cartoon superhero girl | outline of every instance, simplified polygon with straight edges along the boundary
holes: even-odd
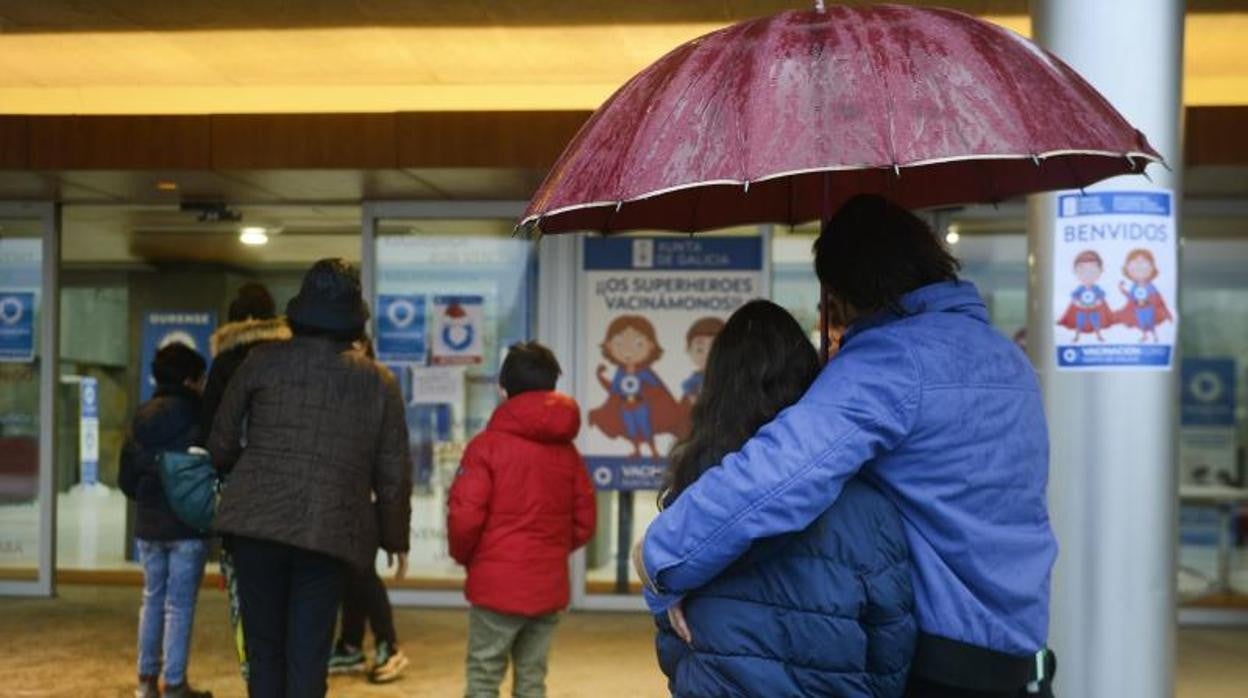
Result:
[[[1164,299],[1153,283],[1159,273],[1153,254],[1147,249],[1135,249],[1128,254],[1123,269],[1123,275],[1131,282],[1130,286],[1120,280],[1119,288],[1126,298],[1128,302],[1115,313],[1115,321],[1128,326],[1135,327],[1141,331],[1140,343],[1146,342],[1151,334],[1154,343],[1158,341],[1156,327],[1172,318]]]
[[[1094,333],[1098,340],[1103,342],[1102,330],[1113,324],[1113,315],[1106,300],[1106,293],[1097,283],[1103,274],[1103,261],[1099,254],[1092,250],[1085,250],[1075,257],[1073,267],[1074,273],[1081,284],[1070,294],[1071,302],[1057,324],[1075,330],[1073,342],[1078,344],[1081,334]]]
[[[641,458],[641,445],[648,445],[655,458],[659,457],[654,437],[660,433],[679,434],[682,410],[658,375],[653,371],[652,366],[664,354],[653,326],[646,318],[635,315],[625,315],[616,318],[609,326],[601,348],[603,357],[617,368],[609,379],[607,366],[599,365],[596,376],[608,396],[606,403],[589,413],[589,423],[611,438],[626,437],[633,445],[632,457]]]

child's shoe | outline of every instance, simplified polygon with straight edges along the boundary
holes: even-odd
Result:
[[[386,642],[378,643],[374,659],[374,665],[369,677],[371,683],[387,683],[397,680],[401,675],[403,671],[410,663],[407,657],[396,647]]]

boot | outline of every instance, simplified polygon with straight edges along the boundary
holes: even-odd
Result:
[[[140,676],[135,692],[135,698],[160,698],[160,693],[158,683],[158,677],[152,676]]]
[[[164,698],[213,698],[213,694],[209,691],[202,691],[194,689],[189,686],[189,682],[185,682],[177,685],[166,685],[164,693]]]

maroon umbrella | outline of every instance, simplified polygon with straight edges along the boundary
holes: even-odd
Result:
[[[1090,85],[1058,59],[1013,32],[953,10],[884,5],[793,11],[737,24],[682,45],[631,79],[591,117],[562,155],[530,203],[521,225],[541,232],[649,230],[699,231],[735,225],[769,222],[794,224],[829,217],[845,199],[859,193],[879,193],[910,209],[996,201],[1036,191],[1082,187],[1110,176],[1142,172],[1148,162],[1162,160],[1145,139]]]

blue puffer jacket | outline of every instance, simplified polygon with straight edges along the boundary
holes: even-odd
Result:
[[[681,698],[746,697],[789,698],[818,696],[889,698],[903,695],[917,634],[908,548],[899,515],[893,505],[871,486],[857,479],[849,481],[837,502],[804,531],[758,542],[745,556],[708,585],[687,596],[684,608],[693,638],[692,647],[673,634],[665,615],[658,616],[660,632],[656,641],[660,664],[668,679],[672,695]]]
[[[836,358],[829,362],[808,392],[735,452],[704,474],[650,525],[644,539],[645,568],[651,584],[646,597],[656,614],[683,594],[705,585],[760,539],[804,529],[838,499],[842,485],[859,471],[900,510],[914,565],[916,610],[921,632],[1027,658],[1046,645],[1050,573],[1057,552],[1047,513],[1048,440],[1042,400],[1034,369],[1015,345],[990,326],[986,307],[972,283],[946,281],[921,288],[901,298],[904,314],[883,313],[854,322]]]

